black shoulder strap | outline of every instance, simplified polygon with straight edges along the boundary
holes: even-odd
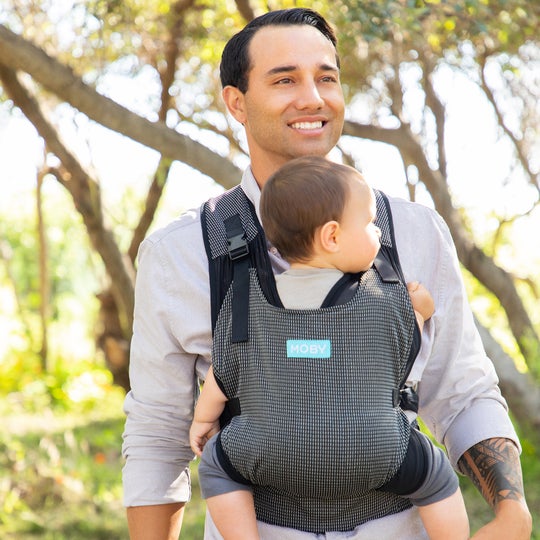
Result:
[[[233,332],[235,340],[240,341],[247,339],[247,326],[249,311],[249,267],[257,270],[260,285],[269,302],[280,306],[266,243],[266,239],[252,203],[246,196],[240,186],[236,187],[204,203],[201,209],[201,221],[203,236],[209,264],[209,274],[211,294],[211,307],[212,329],[214,329],[224,299],[232,283],[233,289]]]
[[[236,214],[225,219],[224,223],[226,231],[228,246],[228,254],[233,266],[232,284],[233,288],[232,317],[232,335],[231,339],[233,343],[244,342],[248,340],[249,296],[249,249],[248,244],[239,214]]]
[[[406,283],[399,258],[395,237],[393,218],[389,202],[387,196],[381,191],[375,190],[377,211],[376,220],[376,224],[381,230],[381,248],[374,264],[382,279],[386,281],[393,281],[400,280],[406,287]],[[421,333],[416,323],[410,352],[405,371],[400,382],[400,405],[402,409],[407,410],[418,411],[418,397],[415,391],[411,387],[406,387],[406,383],[420,348],[421,340]]]
[[[381,248],[375,261],[374,265],[384,281],[391,282],[400,281],[405,284],[405,279],[402,271],[396,244],[395,239],[393,218],[389,202],[387,196],[382,192],[378,190],[374,190],[376,199],[376,218],[375,223],[381,231]]]

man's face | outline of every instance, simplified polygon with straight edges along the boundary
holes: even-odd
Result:
[[[248,75],[248,91],[240,96],[242,111],[239,120],[245,125],[253,172],[261,185],[270,174],[290,159],[306,155],[326,155],[335,146],[342,132],[344,113],[344,102],[336,59],[336,53],[332,43],[315,28],[305,25],[263,27],[254,35],[249,46],[251,69]]]

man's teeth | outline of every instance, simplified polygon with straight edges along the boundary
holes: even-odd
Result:
[[[316,121],[318,122],[298,122],[291,125],[292,128],[297,129],[317,129],[322,128],[324,122],[320,121]]]

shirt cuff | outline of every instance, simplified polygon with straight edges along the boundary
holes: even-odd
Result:
[[[452,466],[457,470],[457,462],[468,449],[481,441],[492,438],[505,438],[513,440],[521,453],[521,446],[513,425],[503,404],[494,400],[476,400],[453,421],[445,436],[444,442]]]

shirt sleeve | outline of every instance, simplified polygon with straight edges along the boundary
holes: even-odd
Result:
[[[413,382],[418,382],[419,404],[419,415],[438,441],[445,445],[452,465],[457,469],[457,462],[464,452],[477,443],[488,438],[503,437],[514,440],[519,448],[519,442],[508,414],[507,405],[498,386],[498,379],[493,365],[484,350],[469,304],[454,244],[447,226],[440,216],[432,210],[423,206],[404,201],[396,204],[395,224],[397,245],[406,281],[419,280],[431,291],[435,302],[435,314],[426,324],[422,338],[422,346],[410,376]]]
[[[130,353],[130,377],[131,389],[125,398],[124,409],[127,415],[122,448],[125,464],[123,470],[124,506],[139,506],[189,501],[190,495],[189,463],[194,456],[189,444],[189,428],[192,420],[194,403],[198,390],[198,379],[203,377],[209,364],[211,337],[209,292],[206,255],[203,247],[199,220],[192,217],[183,219],[145,240],[140,246],[135,293],[134,327]]]

